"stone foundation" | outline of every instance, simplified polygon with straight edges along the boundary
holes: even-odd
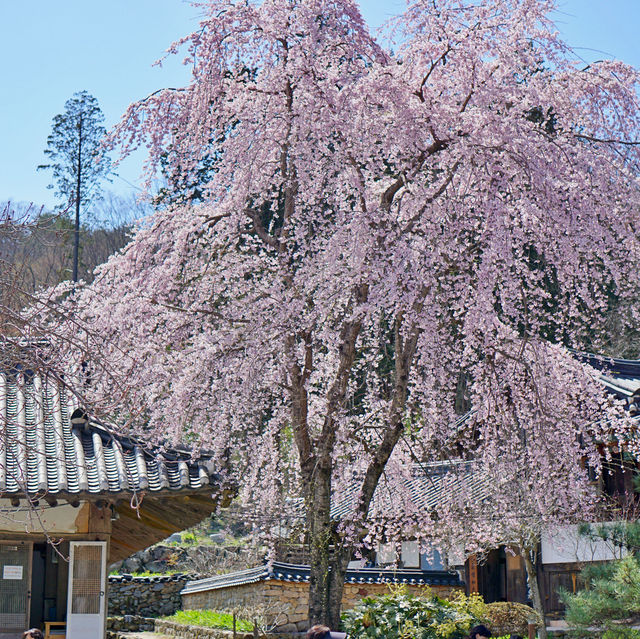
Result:
[[[126,615],[124,616],[108,616],[106,622],[106,631],[107,639],[114,639],[120,636],[119,633],[124,632],[134,632],[141,631],[154,632],[155,626],[155,619],[134,615]]]

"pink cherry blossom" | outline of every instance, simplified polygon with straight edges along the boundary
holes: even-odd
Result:
[[[611,298],[634,299],[638,291],[638,72],[615,60],[579,66],[547,17],[554,3],[546,0],[413,0],[392,25],[394,48],[386,48],[371,34],[353,0],[212,0],[200,3],[204,16],[198,31],[172,46],[171,54],[186,49],[193,80],[184,88],[163,90],[131,105],[111,139],[126,153],[146,144],[150,179],[163,166],[176,200],[139,226],[129,246],[100,269],[95,282],[65,300],[76,309],[79,322],[67,329],[101,355],[90,387],[96,401],[107,401],[113,378],[130,388],[140,405],[146,437],[158,441],[190,440],[195,450],[209,449],[218,467],[266,522],[295,515],[295,497],[303,496],[312,567],[310,619],[336,623],[345,568],[355,545],[409,534],[445,544],[459,536],[470,551],[540,527],[578,517],[593,499],[586,468],[597,475],[602,465],[596,444],[630,428],[619,406],[607,399],[590,371],[566,352],[597,337]],[[491,516],[465,529],[464,503],[443,503],[436,523],[401,491],[405,476],[414,466],[453,457],[478,460],[491,480]],[[330,520],[331,504],[348,489],[358,492],[351,518],[336,532]],[[463,380],[473,413],[463,424],[458,423]],[[371,506],[375,490],[389,493],[390,508]],[[189,188],[197,183],[203,202],[189,204]]]

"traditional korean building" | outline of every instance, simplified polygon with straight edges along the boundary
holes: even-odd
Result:
[[[603,541],[589,540],[579,535],[577,525],[565,527],[556,533],[542,536],[537,568],[539,585],[545,614],[550,618],[562,616],[564,607],[559,594],[561,590],[575,592],[582,587],[579,576],[586,563],[611,560],[620,556],[620,551]],[[491,552],[480,562],[473,556],[465,563],[465,575],[468,591],[481,593],[487,602],[498,601],[512,601],[530,604],[524,562],[518,554],[503,547]],[[600,380],[610,394],[626,403],[631,416],[640,418],[640,361],[609,358],[588,354],[578,353],[577,357],[600,372]],[[622,507],[630,507],[629,501],[637,501],[633,478],[638,475],[638,464],[636,460],[627,458],[622,442],[607,442],[609,458],[603,462],[604,472],[601,478],[600,489]]]
[[[409,539],[399,544],[382,545],[370,556],[367,569],[354,560],[347,574],[343,607],[349,607],[364,596],[386,591],[388,583],[403,583],[416,591],[422,583],[431,585],[436,591],[444,594],[464,586],[468,593],[479,592],[487,602],[506,601],[529,603],[526,570],[517,549],[498,548],[480,559],[472,555],[465,563],[464,548],[454,557],[443,558],[437,550],[422,552],[416,542]],[[267,606],[272,599],[284,601],[279,613],[288,623],[303,627],[305,622],[308,586],[308,549],[303,546],[285,546],[277,551],[277,561],[272,567],[265,566],[189,583],[182,593],[186,606],[196,608],[218,607],[232,609],[238,605],[261,602]],[[538,560],[538,579],[545,611],[549,618],[561,615],[563,608],[559,593],[562,588],[574,593],[580,587],[579,574],[586,562],[612,560],[616,554],[607,544],[580,538],[577,525],[565,527],[554,535],[543,535]],[[424,512],[436,512],[445,495],[480,503],[488,497],[485,475],[470,461],[450,460],[445,462],[418,464],[409,478],[405,478],[402,489],[395,495],[376,493],[374,500],[379,511],[405,499]],[[640,361],[613,359],[583,354],[576,354],[600,372],[600,379],[610,393],[627,403],[631,415],[640,415]],[[614,498],[623,499],[634,494],[633,477],[637,472],[636,463],[627,461],[619,444],[611,444],[610,461],[606,461],[600,489]],[[357,499],[358,488],[356,484],[338,495],[332,508],[332,519],[348,519]]]
[[[208,458],[192,462],[187,450],[153,451],[141,440],[115,436],[108,427],[88,417],[59,379],[18,369],[8,373],[0,371],[0,639],[16,639],[29,626],[65,633],[68,639],[101,639],[105,634],[107,586],[107,565],[203,520],[220,505],[227,505],[230,493],[223,488]]]

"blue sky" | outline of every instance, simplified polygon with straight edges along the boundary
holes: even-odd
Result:
[[[108,127],[116,123],[128,104],[161,87],[183,85],[189,77],[177,56],[159,68],[150,66],[172,41],[194,30],[198,23],[198,11],[183,0],[20,0],[0,0],[0,75],[2,90],[0,97],[0,201],[29,202],[51,206],[56,202],[52,191],[46,189],[51,173],[34,170],[45,158],[43,153],[53,117],[63,111],[65,101],[76,91],[86,90],[97,98],[104,113]],[[640,68],[640,0],[558,0],[559,11],[553,16],[564,39],[586,60],[615,57]],[[362,13],[373,27],[405,6],[403,0],[361,0]],[[118,170],[119,175],[108,188],[120,194],[130,193],[139,176],[141,160],[139,155],[124,163]]]

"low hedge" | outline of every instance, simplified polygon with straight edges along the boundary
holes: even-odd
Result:
[[[508,635],[512,633],[527,636],[528,628],[528,623],[534,623],[538,627],[542,625],[542,620],[539,614],[532,608],[524,604],[513,602],[494,602],[486,605],[487,626],[491,629],[493,636]]]

